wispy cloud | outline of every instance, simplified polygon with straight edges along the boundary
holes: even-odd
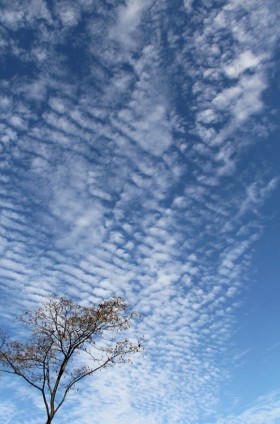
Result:
[[[259,398],[254,404],[250,405],[243,411],[239,415],[233,416],[227,416],[226,418],[222,418],[218,419],[217,424],[253,424],[261,424],[265,423],[270,424],[275,424],[279,422],[280,410],[279,393],[274,392]]]

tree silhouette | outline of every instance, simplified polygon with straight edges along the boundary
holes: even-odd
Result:
[[[50,424],[57,412],[64,402],[69,391],[82,379],[107,366],[129,361],[129,355],[141,351],[140,343],[133,343],[128,338],[121,339],[121,333],[125,332],[130,326],[130,321],[137,316],[133,313],[127,313],[127,303],[120,297],[116,297],[101,303],[97,306],[87,307],[82,306],[64,297],[50,297],[47,301],[33,311],[28,311],[19,316],[19,320],[31,330],[31,337],[25,342],[10,340],[4,332],[0,332],[0,370],[5,373],[14,374],[22,378],[41,393],[47,416],[46,424]]]

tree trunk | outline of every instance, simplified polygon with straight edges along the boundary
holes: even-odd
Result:
[[[52,416],[49,416],[46,422],[46,424],[51,424],[54,417],[54,413]]]

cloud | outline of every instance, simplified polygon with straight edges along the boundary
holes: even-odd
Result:
[[[187,12],[190,12],[192,7],[193,3],[194,0],[184,0],[184,6]]]
[[[256,154],[256,140],[260,130],[255,123],[266,115],[267,101],[264,95],[269,86],[274,47],[277,43],[276,17],[268,13],[273,6],[257,1],[227,2],[221,7],[196,6],[191,0],[170,8],[167,3],[131,0],[125,3],[81,0],[77,2],[57,2],[53,8],[41,1],[5,6],[2,18],[4,29],[4,55],[12,45],[11,53],[19,63],[14,77],[5,77],[1,83],[1,111],[2,151],[0,199],[1,211],[0,221],[1,253],[0,265],[2,318],[16,330],[13,318],[22,308],[34,306],[51,293],[65,294],[86,305],[117,294],[125,296],[131,308],[143,315],[131,334],[145,335],[146,357],[137,359],[133,367],[108,370],[88,381],[82,390],[82,396],[73,394],[59,421],[90,423],[94,412],[97,422],[120,423],[197,423],[217,415],[220,387],[233,370],[226,360],[229,341],[234,329],[236,309],[245,285],[253,248],[263,225],[261,210],[278,185],[276,170]],[[3,407],[11,421],[26,422],[30,418],[23,403],[15,414],[13,404],[5,402]],[[30,38],[24,47],[16,31],[30,29]],[[252,408],[235,419],[257,416]],[[26,63],[35,71],[31,74]]]
[[[247,70],[251,70],[259,65],[263,58],[263,56],[256,57],[252,52],[253,51],[248,50],[246,51],[241,53],[239,57],[232,63],[230,64],[225,66],[225,73],[231,78],[236,78],[240,76],[240,74]]]
[[[261,424],[265,423],[270,424],[275,424],[279,421],[280,413],[279,393],[273,392],[257,399],[253,404],[249,406],[243,411],[238,415],[230,415],[225,418],[221,418],[215,423],[218,424]]]
[[[112,32],[111,31],[111,36],[115,38],[116,34],[120,42],[127,47],[132,47],[135,42],[135,40],[133,36],[136,32],[137,28],[141,21],[143,14],[151,4],[151,0],[146,0],[142,1],[138,0],[128,0],[125,5],[119,8],[118,16],[118,20],[116,26]]]

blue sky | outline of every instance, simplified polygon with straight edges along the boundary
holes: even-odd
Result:
[[[124,296],[133,310],[142,314],[142,319],[133,330],[134,334],[145,335],[145,357],[136,358],[134,365],[111,369],[86,381],[78,394],[73,393],[56,420],[57,424],[68,423],[95,424],[280,424],[279,258],[279,239],[279,68],[280,8],[277,0],[118,0],[13,0],[2,0],[0,18],[0,91],[1,129],[0,244],[1,324],[16,334],[17,324],[14,318],[22,309],[32,307],[52,293],[67,295],[85,305],[116,295]],[[44,413],[38,395],[16,379],[3,379],[0,390],[0,422],[37,424]]]

